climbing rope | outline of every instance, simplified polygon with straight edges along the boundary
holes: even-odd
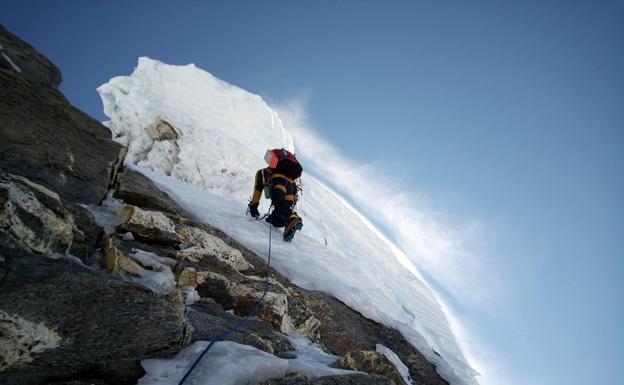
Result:
[[[215,343],[225,338],[231,334],[239,330],[251,317],[255,315],[262,305],[268,289],[269,277],[269,270],[271,257],[272,231],[272,224],[269,224],[269,234],[268,255],[266,269],[266,273],[263,293],[261,297],[250,312],[233,327],[220,334],[212,339],[209,344],[196,359],[187,371],[184,376],[178,384],[178,385],[182,385],[190,375],[198,364],[202,358]],[[271,211],[272,205],[266,215]]]

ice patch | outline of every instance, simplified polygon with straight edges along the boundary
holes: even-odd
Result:
[[[0,53],[4,58],[12,67],[17,73],[19,73],[21,72],[21,68],[20,68],[11,60],[9,56],[5,54],[4,50],[2,45],[0,43]]]
[[[397,369],[401,375],[406,384],[413,384],[410,376],[408,367],[405,365],[395,352],[385,346],[381,344],[376,344],[376,352],[383,354]]]
[[[192,305],[201,299],[200,295],[199,294],[195,289],[196,288],[187,288],[187,290],[185,290],[185,304],[188,306]]]
[[[303,335],[295,334],[287,336],[291,344],[296,349],[292,352],[299,358],[297,359],[320,363],[326,366],[333,364],[341,358],[335,355],[329,354],[325,352]]]
[[[170,294],[175,288],[175,277],[170,266],[166,265],[171,263],[175,264],[175,261],[157,255],[153,253],[137,249],[131,254],[127,256],[137,261],[143,267],[140,267],[140,276],[136,276],[131,274],[126,274],[123,278],[140,284],[158,294]]]
[[[290,373],[304,373],[312,377],[331,375],[362,374],[358,372],[329,368],[321,362],[317,362],[310,359],[282,359],[250,346],[228,341],[216,342],[204,356],[184,384],[191,385],[241,385],[254,384],[270,378],[281,378]],[[173,359],[149,359],[140,361],[146,372],[145,376],[138,381],[138,385],[177,385],[199,354],[208,346],[209,342],[201,341],[194,343],[182,351]]]
[[[89,211],[93,216],[97,224],[102,227],[107,235],[113,234],[117,226],[121,225],[122,221],[116,211],[124,205],[123,201],[112,197],[112,193],[110,191],[100,205],[84,204],[81,205]]]

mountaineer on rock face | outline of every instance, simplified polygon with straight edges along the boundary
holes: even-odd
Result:
[[[301,219],[294,210],[298,197],[298,187],[296,181],[301,175],[303,170],[295,155],[284,149],[267,150],[264,158],[269,166],[256,172],[252,198],[248,206],[248,213],[257,220],[260,216],[258,208],[263,189],[266,198],[271,199],[273,212],[266,216],[266,221],[277,227],[285,227],[283,235],[284,241],[289,242],[293,239],[295,232],[303,227]]]

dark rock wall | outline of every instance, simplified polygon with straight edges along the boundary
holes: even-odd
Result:
[[[28,385],[46,381],[75,379],[88,374],[115,383],[134,383],[144,373],[136,357],[167,357],[177,353],[186,342],[186,330],[185,307],[179,295],[172,298],[154,295],[146,289],[120,281],[105,273],[88,269],[67,260],[56,260],[25,253],[18,255],[9,251],[0,249],[0,254],[6,257],[0,268],[0,311],[40,325],[58,334],[60,347],[37,351],[37,340],[21,347],[23,354],[33,355],[33,360],[27,365],[14,366],[0,373],[0,385]]]
[[[42,183],[56,191],[65,199],[83,203],[99,203],[104,196],[111,181],[111,176],[119,163],[122,152],[122,146],[112,140],[110,131],[99,122],[70,105],[60,92],[29,81],[7,70],[0,69],[0,160],[0,167],[6,171],[24,176],[36,182]]]
[[[56,89],[60,84],[62,79],[60,70],[49,60],[38,52],[29,44],[25,42],[7,30],[4,26],[0,25],[0,68],[8,70],[17,73],[22,77],[30,81],[47,87]]]

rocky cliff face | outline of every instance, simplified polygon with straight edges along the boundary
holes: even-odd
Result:
[[[264,260],[209,224],[197,222],[146,177],[123,166],[124,148],[111,140],[108,129],[70,105],[57,89],[61,76],[57,68],[33,48],[0,26],[0,109],[2,140],[0,144],[0,384],[135,384],[145,373],[140,363],[142,359],[172,357],[191,342],[212,339],[233,326],[252,309],[263,293],[265,275],[269,283],[265,302],[258,314],[228,339],[289,360],[293,347],[286,335],[301,334],[341,358],[333,366],[366,372],[372,375],[330,376],[312,379],[303,374],[268,380],[263,384],[402,384],[406,382],[392,362],[374,350],[381,343],[395,352],[408,369],[413,384],[446,384],[431,365],[396,331],[368,319],[327,294],[300,289],[273,269],[267,269]],[[146,129],[165,140],[176,132],[157,121]]]

